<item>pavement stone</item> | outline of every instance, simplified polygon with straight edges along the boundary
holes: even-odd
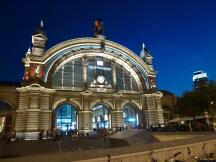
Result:
[[[62,141],[62,148],[60,152],[57,142],[51,141],[45,141],[23,142],[19,143],[5,144],[6,152],[8,156],[5,153],[5,158],[0,158],[0,162],[60,162],[67,162],[105,157],[107,157],[108,153],[112,156],[133,153],[138,152],[149,151],[162,148],[171,147],[180,145],[191,144],[197,142],[206,141],[216,139],[216,134],[211,132],[167,132],[157,132],[154,134],[186,134],[197,135],[196,138],[190,138],[179,140],[164,142],[153,141],[150,143],[140,142],[140,144],[137,144],[139,140],[143,140],[150,135],[149,133],[139,134],[130,137],[125,140],[129,141],[130,145],[126,147],[110,148],[103,148],[103,138],[98,137],[94,139],[95,138],[90,139],[86,138],[81,139],[75,142],[70,139],[66,139]]]

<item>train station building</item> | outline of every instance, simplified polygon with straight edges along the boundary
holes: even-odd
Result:
[[[153,67],[152,62],[153,57],[149,51],[144,46],[139,56],[124,46],[112,41],[106,39],[104,35],[103,21],[95,21],[95,26],[94,37],[85,37],[68,40],[58,44],[47,50],[45,50],[47,39],[43,23],[36,29],[32,36],[32,47],[28,50],[24,56],[23,61],[25,69],[21,83],[7,84],[0,84],[0,131],[15,131],[17,136],[22,136],[26,138],[37,138],[39,132],[43,130],[44,132],[59,129],[65,131],[77,129],[82,134],[90,133],[101,128],[112,129],[123,127],[142,127],[147,128],[162,125],[164,124],[163,113],[161,106],[161,101],[162,93],[157,90],[156,83],[156,72]]]

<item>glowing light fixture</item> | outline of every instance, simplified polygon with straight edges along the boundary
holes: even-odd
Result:
[[[137,120],[134,118],[129,118],[128,121],[133,122]]]
[[[97,60],[97,65],[99,66],[103,66],[104,64],[104,62],[100,60]]]
[[[100,122],[101,121],[101,117],[99,115],[97,118],[97,122]]]
[[[104,120],[107,121],[108,119],[108,114],[105,114],[104,116]]]

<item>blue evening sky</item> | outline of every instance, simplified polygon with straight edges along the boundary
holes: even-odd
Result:
[[[203,70],[207,72],[209,80],[216,80],[216,71],[215,67],[216,51],[216,1],[212,0],[127,0],[109,0],[105,1],[101,0],[54,0],[32,1],[28,0],[24,1],[20,0],[13,1],[7,0],[2,0],[0,7],[0,16],[1,20],[0,31],[1,38],[0,43],[1,48],[0,81],[20,81],[23,74],[23,66],[21,60],[31,43],[31,36],[35,29],[43,18],[45,27],[48,38],[47,49],[58,43],[72,38],[93,36],[93,24],[95,19],[101,19],[104,21],[105,33],[107,39],[117,42],[127,47],[139,55],[143,41],[151,51],[154,58],[153,62],[155,68],[158,72],[157,83],[158,88],[168,90],[180,96],[184,91],[192,89],[192,72],[199,70]]]

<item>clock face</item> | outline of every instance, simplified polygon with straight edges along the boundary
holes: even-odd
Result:
[[[98,76],[97,78],[97,82],[101,84],[104,83],[105,79],[105,77],[103,76]]]

